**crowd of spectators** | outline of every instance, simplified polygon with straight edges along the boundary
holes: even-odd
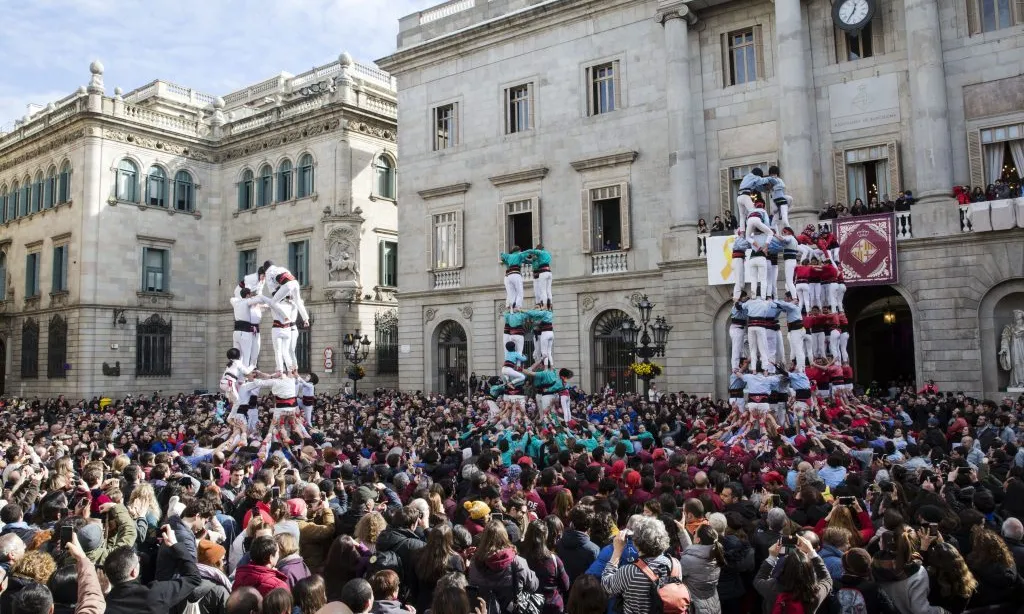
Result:
[[[876,196],[870,196],[866,205],[862,198],[856,198],[848,208],[841,202],[833,204],[827,201],[819,212],[819,220],[828,220],[855,216],[872,215],[891,212],[908,212],[915,201],[912,191],[908,190],[899,193],[894,201],[888,194],[883,194],[880,198]]]
[[[978,202],[1018,198],[1022,196],[1022,185],[1018,182],[1000,179],[984,187],[976,186],[959,185],[953,187],[953,197],[957,199],[959,204],[968,204]]]
[[[482,399],[379,391],[369,397],[319,395],[310,440],[284,442],[260,463],[256,441],[229,450],[222,402],[206,395],[81,401],[10,399],[0,401],[0,468],[4,482],[0,507],[0,614],[86,613],[325,614],[471,614],[645,614],[670,609],[655,586],[685,586],[692,614],[892,614],[937,614],[997,605],[1015,609],[1024,595],[1024,451],[1020,421],[1024,398],[994,402],[940,391],[934,386],[874,386],[848,404],[823,402],[800,427],[779,428],[771,421],[735,437],[736,409],[720,401],[675,392],[649,402],[631,394],[573,395],[573,420],[565,425],[556,417],[499,401],[497,412]]]

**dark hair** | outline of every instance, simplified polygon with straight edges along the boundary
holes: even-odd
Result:
[[[307,381],[315,386],[319,383],[319,377],[314,373],[310,373]]]
[[[531,563],[542,563],[551,558],[551,552],[547,547],[548,527],[542,520],[537,520],[530,523],[523,538],[518,547],[520,552],[524,559]]]
[[[23,511],[20,505],[13,503],[9,503],[0,510],[0,522],[7,524],[17,522],[23,518]]]
[[[783,567],[778,579],[779,593],[786,593],[798,599],[806,606],[810,606],[816,599],[815,586],[815,573],[814,568],[810,560],[800,552],[789,552],[783,559]]]
[[[241,298],[248,298],[251,294],[252,293],[250,289],[246,287],[241,287],[239,295],[240,293]]]
[[[264,535],[258,537],[252,541],[249,554],[251,562],[256,565],[269,565],[272,559],[278,552],[278,547],[276,542],[273,537]]]
[[[568,520],[571,528],[578,531],[585,532],[589,531],[593,521],[594,511],[590,506],[578,505],[570,511]]]
[[[78,596],[78,582],[76,564],[70,564],[59,568],[51,575],[47,583],[55,604],[70,606],[74,606],[77,602]]]
[[[394,571],[385,569],[375,572],[369,579],[373,594],[375,600],[388,600],[398,593],[400,582],[399,575]]]
[[[27,586],[16,593],[12,600],[12,611],[18,614],[49,614],[54,604],[53,598],[48,588],[44,585],[32,583]]]
[[[294,605],[299,608],[302,614],[314,614],[326,604],[325,584],[323,578],[318,575],[313,575],[302,579],[296,583],[292,590],[294,601]]]
[[[453,546],[453,530],[446,524],[440,524],[429,529],[426,536],[426,545],[417,551],[415,568],[416,576],[425,585],[429,585],[435,582],[446,572],[451,555],[455,553]]]
[[[421,513],[419,509],[413,506],[407,505],[395,511],[392,520],[392,525],[398,528],[411,528],[421,517]]]
[[[291,593],[288,589],[282,588],[277,588],[267,593],[263,600],[262,609],[262,614],[291,614],[293,606],[293,601]]]
[[[701,545],[711,545],[711,557],[717,561],[719,567],[724,567],[726,563],[724,548],[719,538],[718,532],[712,528],[710,524],[703,524],[696,530],[695,535],[699,540]]]
[[[370,584],[364,578],[355,578],[348,581],[341,590],[341,597],[340,601],[349,607],[353,614],[360,614],[368,610],[373,598],[373,592]]]
[[[470,604],[465,590],[461,588],[451,587],[440,588],[434,592],[431,608],[432,614],[469,614],[474,611]]]
[[[232,348],[227,351],[226,355],[228,360],[231,361],[240,359],[241,355],[240,351],[236,348]]]
[[[216,514],[212,503],[208,500],[204,498],[198,498],[189,503],[182,512],[181,517],[186,518],[192,518],[197,517],[207,519],[211,518]]]
[[[769,175],[778,175],[780,171],[778,166],[777,165],[773,165],[769,167],[768,172]]]
[[[751,170],[752,174],[759,177],[763,177],[764,174],[762,169],[760,167],[756,167]]]
[[[574,376],[574,372],[567,368],[561,368],[558,373],[561,378],[570,379]]]
[[[139,559],[133,547],[129,546],[124,546],[113,549],[108,555],[103,565],[103,570],[112,585],[118,585],[130,580],[131,571],[139,564]]]
[[[329,549],[325,563],[323,577],[332,579],[326,588],[327,602],[341,601],[341,590],[346,582],[361,575],[361,555],[356,541],[351,536],[343,535],[335,539]]]
[[[608,595],[603,586],[600,579],[596,576],[584,574],[573,583],[567,600],[565,614],[602,614],[607,611]]]

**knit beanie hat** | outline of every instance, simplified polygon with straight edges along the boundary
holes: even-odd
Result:
[[[485,503],[481,501],[468,501],[464,503],[464,507],[467,511],[473,520],[481,520],[487,517],[491,512],[489,506]]]
[[[216,567],[224,558],[226,551],[223,547],[210,540],[200,540],[198,543],[198,562],[207,566]]]
[[[842,558],[842,564],[843,568],[846,572],[858,577],[869,578],[871,567],[871,557],[866,550],[859,548],[852,548],[845,553]]]
[[[78,539],[83,551],[87,553],[99,549],[103,544],[103,535],[102,526],[97,523],[89,523],[77,529],[77,533]]]

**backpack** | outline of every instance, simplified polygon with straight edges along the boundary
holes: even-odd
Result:
[[[670,556],[670,570],[668,575],[664,577],[658,577],[643,559],[637,559],[635,565],[653,584],[653,593],[651,601],[651,614],[687,614],[689,610],[691,599],[688,588],[683,584],[680,563]]]
[[[805,614],[804,604],[800,600],[795,598],[792,594],[780,593],[776,598],[771,614]]]
[[[370,578],[374,574],[379,571],[390,570],[402,577],[403,572],[401,559],[396,552],[388,550],[384,551],[379,550],[370,556],[366,572],[364,574],[366,578]]]
[[[837,607],[835,611],[839,614],[867,614],[868,612],[866,601],[861,591],[856,588],[840,588],[834,592],[834,597]]]

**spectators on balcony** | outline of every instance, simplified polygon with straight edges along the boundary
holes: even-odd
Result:
[[[953,197],[962,205],[979,202],[1016,198],[1022,197],[1022,186],[1012,181],[1005,181],[1001,179],[989,184],[985,188],[978,186],[973,187],[965,185],[953,187]]]
[[[710,229],[712,233],[721,233],[725,232],[725,225],[722,220],[720,216],[715,216],[712,224]]]
[[[700,234],[709,234],[710,231],[704,218],[701,218],[698,220],[697,231]]]

